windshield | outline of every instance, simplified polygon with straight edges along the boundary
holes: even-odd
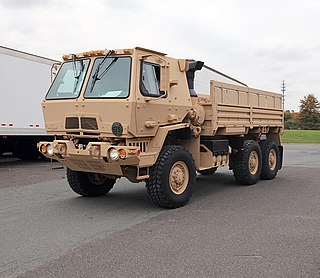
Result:
[[[89,58],[84,60],[77,60],[64,63],[61,67],[48,92],[46,96],[46,100],[55,99],[69,99],[76,98],[79,96],[82,86],[88,68],[89,62]]]
[[[107,57],[103,62],[103,58],[99,58],[95,60],[93,68],[91,72],[89,80],[84,96],[86,98],[125,98],[129,96],[130,79],[131,57]]]

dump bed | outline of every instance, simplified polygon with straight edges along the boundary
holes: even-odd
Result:
[[[263,132],[272,129],[277,133],[283,126],[282,94],[268,92],[247,87],[234,85],[215,81],[210,81],[210,97],[201,94],[198,101],[205,107],[205,118],[204,129],[202,135],[240,135],[247,134],[251,130]]]

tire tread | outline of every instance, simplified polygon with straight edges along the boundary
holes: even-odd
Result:
[[[243,145],[243,149],[238,151],[236,155],[236,161],[233,170],[234,175],[235,179],[239,184],[244,185],[252,185],[256,183],[260,175],[261,169],[261,151],[259,145],[253,140],[246,140]],[[248,166],[248,161],[245,159],[253,149],[255,147],[257,152],[258,150],[258,154],[260,158],[259,161],[259,167],[258,172],[259,173],[254,176],[253,176],[249,173]]]
[[[154,203],[160,207],[165,208],[173,209],[185,205],[189,201],[190,195],[188,199],[178,204],[169,202],[161,185],[162,181],[163,170],[165,166],[167,161],[172,154],[178,151],[184,151],[188,153],[191,157],[193,161],[193,159],[190,153],[186,149],[181,146],[176,145],[165,146],[159,155],[157,161],[150,171],[150,177],[146,184],[147,190],[151,199]],[[188,178],[193,179],[193,176]]]
[[[102,196],[108,193],[113,187],[115,183],[115,179],[107,179],[104,184],[105,185],[98,186],[91,183],[87,177],[88,173],[84,172],[80,172],[71,170],[72,169],[67,168],[67,179],[70,186],[73,191],[78,194],[85,197],[91,197]]]

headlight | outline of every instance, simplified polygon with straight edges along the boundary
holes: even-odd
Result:
[[[53,146],[50,144],[49,143],[46,147],[47,151],[47,154],[51,156],[52,154],[53,156]]]
[[[119,159],[119,151],[114,148],[111,148],[109,151],[109,156],[111,160],[116,161]]]

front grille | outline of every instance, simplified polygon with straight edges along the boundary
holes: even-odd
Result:
[[[68,129],[78,129],[79,127],[79,122],[78,117],[67,117],[65,123],[65,128]]]
[[[91,130],[98,130],[98,125],[96,119],[97,118],[87,117],[81,117],[80,122],[81,120],[81,127],[82,129]]]
[[[137,147],[139,148],[141,152],[147,152],[147,149],[149,145],[149,142],[147,141],[131,141],[133,142],[128,142],[128,145],[131,146]]]

